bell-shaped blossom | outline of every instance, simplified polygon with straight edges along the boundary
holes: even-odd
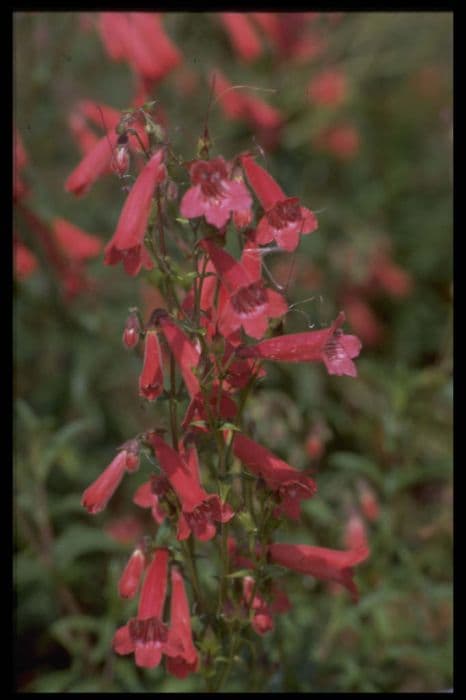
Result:
[[[236,433],[233,439],[233,452],[250,471],[263,478],[268,487],[278,494],[280,501],[280,505],[276,510],[277,515],[283,512],[292,519],[298,520],[300,516],[300,504],[302,500],[308,499],[315,495],[317,487],[313,480],[279,458],[267,449],[240,433]]]
[[[365,546],[358,549],[344,551],[306,545],[274,543],[268,546],[268,552],[271,562],[275,563],[300,573],[310,575],[322,580],[340,583],[350,591],[353,601],[357,602],[359,595],[353,578],[354,574],[353,567],[367,559],[370,550]]]
[[[133,471],[133,457],[131,453],[125,449],[119,452],[108,466],[102,473],[84,492],[82,497],[81,504],[92,514],[97,514],[103,510],[121,482],[126,471]]]
[[[134,653],[136,666],[146,668],[153,668],[159,665],[163,654],[168,652],[168,626],[162,622],[163,609],[166,595],[169,553],[167,549],[156,549],[153,559],[146,572],[139,600],[137,616],[116,631],[113,640],[113,648],[118,654],[123,655]]]
[[[79,262],[98,256],[102,248],[102,242],[99,238],[84,231],[80,228],[61,218],[57,218],[53,220],[52,225],[55,237],[60,247],[68,258]]]
[[[122,209],[115,233],[105,248],[105,257],[104,262],[110,266],[122,261],[126,272],[131,275],[137,275],[143,265],[147,270],[152,268],[153,264],[143,242],[150,213],[154,189],[166,179],[166,168],[163,162],[164,154],[163,149],[158,149],[142,170],[129,193]]]
[[[155,433],[149,433],[147,438],[153,448],[161,468],[167,477],[180,502],[182,512],[179,517],[177,539],[186,540],[192,532],[196,538],[202,541],[208,541],[216,535],[216,527],[215,522],[227,522],[235,515],[228,503],[222,503],[217,494],[209,494],[201,487],[197,457],[194,446],[191,447],[184,461],[179,453],[164,442],[162,438]]]
[[[187,190],[182,199],[180,206],[181,215],[189,219],[204,216],[207,222],[220,229],[226,224],[230,217],[231,213],[236,211],[243,212],[251,207],[252,199],[244,183],[230,178],[229,167],[225,160],[220,156],[209,161],[201,160],[193,161],[189,167],[191,182],[192,186]]]
[[[264,169],[257,165],[251,154],[242,156],[242,164],[250,184],[265,211],[265,215],[260,220],[255,233],[255,239],[258,244],[266,244],[274,240],[282,250],[293,251],[298,246],[301,234],[309,234],[316,230],[318,226],[314,213],[305,207],[300,206],[299,199],[287,197],[276,181]]]
[[[232,45],[238,56],[246,62],[254,61],[262,52],[262,48],[260,40],[254,27],[246,13],[232,12],[220,12],[218,17],[228,34]]]
[[[179,368],[189,394],[193,399],[200,391],[199,381],[193,371],[198,366],[201,354],[199,350],[187,336],[183,331],[169,316],[164,310],[157,310],[157,324],[165,338]]]
[[[361,342],[356,336],[344,334],[340,327],[345,319],[344,313],[340,312],[337,318],[330,327],[322,330],[292,334],[271,338],[260,342],[255,345],[242,348],[237,352],[240,357],[250,357],[287,362],[305,362],[320,361],[324,363],[329,374],[357,377],[357,369],[352,359],[358,356],[361,348]]]
[[[154,521],[160,524],[165,520],[166,512],[159,498],[166,492],[168,480],[164,477],[152,475],[149,481],[143,483],[136,491],[133,497],[133,502],[141,508],[150,508]]]
[[[251,243],[247,244],[242,255],[241,262],[237,262],[229,253],[218,247],[209,239],[205,239],[200,243],[208,254],[219,277],[221,284],[219,299],[219,317],[218,326],[220,333],[231,341],[231,337],[241,326],[248,335],[254,338],[261,338],[267,330],[269,318],[276,318],[282,316],[287,311],[288,307],[284,299],[279,293],[265,287],[261,277],[261,260],[260,251]]]
[[[145,556],[143,552],[140,548],[136,548],[131,555],[119,580],[118,587],[118,591],[121,598],[133,598],[137,593],[145,566]]]
[[[163,381],[162,358],[161,351],[158,339],[157,331],[150,329],[146,332],[144,350],[144,361],[142,371],[139,378],[139,395],[151,401],[157,399],[163,392]]]
[[[117,133],[109,133],[104,136],[88,151],[80,162],[68,177],[65,183],[65,190],[78,196],[80,196],[88,192],[94,183],[107,172],[110,172],[113,153],[118,137]]]
[[[192,639],[191,619],[189,605],[183,578],[177,567],[173,566],[171,570],[171,592],[170,615],[169,641],[171,646],[170,655],[166,661],[167,672],[178,678],[186,678],[189,674],[197,671],[199,664],[199,656]]]

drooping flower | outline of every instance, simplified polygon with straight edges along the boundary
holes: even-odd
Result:
[[[116,133],[109,133],[103,137],[88,151],[80,162],[68,177],[65,183],[65,190],[78,196],[80,196],[88,192],[93,184],[103,175],[110,170],[113,153],[118,137]]]
[[[199,656],[193,643],[189,605],[183,578],[177,567],[173,566],[171,572],[171,578],[172,588],[171,592],[170,615],[169,641],[172,648],[166,662],[167,671],[172,675],[182,679],[197,670],[199,665]]]
[[[148,222],[154,189],[166,179],[166,168],[163,162],[164,154],[163,149],[158,149],[142,170],[128,195],[122,210],[115,233],[105,248],[104,264],[113,265],[122,261],[126,272],[133,276],[139,273],[142,266],[148,269],[152,268],[153,264],[143,242]]]
[[[61,218],[57,218],[52,221],[52,226],[56,240],[63,251],[67,258],[80,262],[99,255],[102,248],[102,242],[98,237],[85,232],[80,228]]]
[[[186,335],[169,316],[167,312],[159,309],[155,313],[157,316],[157,324],[160,328],[174,357],[176,362],[179,367],[189,394],[193,399],[200,391],[199,381],[192,370],[198,366],[201,353],[190,340]]]
[[[220,229],[226,224],[232,212],[237,211],[243,212],[251,207],[252,201],[250,194],[243,183],[229,177],[229,170],[227,162],[220,156],[209,161],[201,160],[193,161],[189,167],[192,186],[187,191],[182,198],[180,209],[182,216],[189,219],[204,216],[207,222]]]
[[[15,239],[13,248],[14,254],[14,268],[15,276],[20,280],[28,279],[38,268],[38,261],[35,255],[22,243],[17,239]]]
[[[102,473],[84,492],[82,497],[81,504],[87,509],[90,514],[97,514],[103,510],[121,482],[126,471],[133,471],[133,462],[132,455],[124,449],[119,452],[108,466]]]
[[[139,378],[139,395],[151,401],[155,400],[159,396],[163,393],[163,382],[162,357],[157,332],[152,329],[146,331],[144,350],[144,361],[142,371]]]
[[[344,551],[306,545],[274,543],[268,546],[268,552],[272,562],[301,573],[313,576],[321,580],[332,581],[342,584],[350,591],[353,601],[358,602],[358,591],[353,579],[354,574],[353,567],[362,562],[369,556],[369,550],[366,546],[353,550]]]
[[[166,595],[169,553],[167,549],[156,549],[153,559],[146,572],[140,596],[137,616],[116,631],[113,640],[113,648],[118,654],[123,655],[134,653],[137,667],[153,668],[159,665],[163,654],[167,652],[168,646],[168,626],[162,622],[163,609]]]
[[[232,45],[238,56],[246,62],[254,61],[262,52],[262,47],[258,36],[246,13],[220,12],[218,17],[228,34]]]
[[[255,345],[242,348],[238,351],[239,357],[250,357],[287,362],[303,362],[322,361],[325,365],[329,374],[353,376],[357,376],[357,368],[352,360],[360,354],[361,342],[356,336],[344,334],[340,329],[345,319],[345,314],[341,311],[331,326],[322,330],[292,334],[271,338],[260,342]]]
[[[267,449],[240,433],[236,433],[233,439],[233,452],[247,467],[251,471],[264,479],[268,487],[277,493],[280,499],[280,505],[276,510],[277,515],[283,512],[292,519],[298,520],[300,516],[300,504],[302,500],[308,499],[315,495],[317,487],[313,480],[279,458]]]
[[[265,215],[260,220],[255,233],[255,239],[258,244],[266,244],[274,240],[282,250],[293,251],[298,246],[301,234],[309,234],[316,230],[318,226],[316,217],[312,211],[300,205],[299,199],[295,197],[291,198],[287,197],[276,181],[262,168],[256,163],[251,155],[247,154],[241,157],[243,166],[251,186],[265,211]]]
[[[221,283],[221,288],[219,298],[219,314],[218,327],[221,334],[232,341],[233,335],[241,326],[250,337],[260,339],[268,328],[268,319],[280,317],[287,311],[288,307],[284,299],[279,293],[265,287],[261,277],[261,260],[260,251],[251,243],[247,244],[242,255],[241,262],[237,262],[229,253],[218,247],[209,239],[205,239],[200,243],[210,257]]]
[[[119,580],[118,587],[118,591],[121,598],[132,598],[136,595],[145,566],[145,556],[143,552],[140,548],[136,548],[131,555]]]
[[[177,540],[187,539],[191,532],[201,541],[208,541],[216,535],[216,527],[215,522],[227,522],[235,515],[228,503],[222,503],[217,494],[209,494],[201,487],[197,454],[193,445],[189,450],[184,460],[178,452],[164,442],[162,438],[155,433],[147,433],[147,439],[153,448],[160,465],[168,479],[180,502],[182,511],[178,523]]]

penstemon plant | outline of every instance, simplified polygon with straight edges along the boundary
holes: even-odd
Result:
[[[143,400],[166,406],[166,421],[129,439],[119,449],[111,463],[83,493],[82,504],[91,515],[102,512],[125,476],[139,470],[141,455],[151,464],[146,480],[134,492],[133,503],[150,511],[155,525],[131,554],[117,586],[122,599],[139,598],[137,614],[115,632],[112,649],[119,655],[133,654],[137,666],[152,669],[164,662],[167,672],[181,679],[192,673],[202,673],[209,691],[221,690],[245,647],[255,650],[261,637],[274,629],[274,615],[287,613],[291,605],[282,584],[276,582],[278,573],[289,570],[346,586],[355,602],[358,597],[353,568],[370,554],[363,537],[341,551],[303,544],[277,542],[277,531],[284,519],[300,520],[301,501],[315,497],[317,487],[313,477],[289,465],[245,433],[245,408],[258,380],[264,377],[268,362],[322,362],[329,374],[356,376],[355,358],[360,353],[360,340],[343,332],[343,311],[327,329],[280,335],[289,306],[283,289],[267,284],[261,260],[271,250],[287,255],[298,248],[301,236],[317,231],[317,217],[295,197],[289,197],[249,151],[227,160],[221,155],[212,156],[207,124],[198,143],[197,159],[186,162],[176,154],[147,105],[124,113],[113,131],[92,146],[65,183],[68,191],[82,195],[110,166],[127,184],[131,150],[145,161],[126,197],[114,235],[105,248],[106,265],[122,264],[126,273],[134,277],[145,269],[157,281],[166,307],[154,309],[146,320],[137,308],[131,310],[122,335],[126,348],[144,347],[138,390]],[[242,251],[238,260],[227,249],[230,237],[237,237]],[[191,184],[180,196],[188,172]]]

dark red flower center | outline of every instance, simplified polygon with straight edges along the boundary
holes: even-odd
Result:
[[[285,227],[289,224],[302,220],[301,209],[298,198],[290,198],[285,200],[277,202],[266,214],[268,223],[275,229],[280,229]]]
[[[153,475],[150,480],[151,492],[159,497],[163,497],[165,495],[169,492],[171,488],[168,479],[164,476],[157,476]]]
[[[134,618],[129,621],[128,626],[130,636],[133,643],[140,643],[144,644],[151,643],[160,645],[166,643],[168,638],[168,628],[157,616],[143,620]]]
[[[267,298],[266,291],[263,285],[262,281],[258,281],[249,285],[249,286],[240,288],[238,292],[231,297],[231,303],[234,310],[240,317],[249,317],[264,309],[267,302]]]
[[[224,181],[227,180],[228,174],[225,163],[220,159],[215,159],[211,161],[197,161],[191,168],[191,180],[193,185],[200,185],[202,193],[207,197],[211,198],[218,197],[223,197],[225,193]]]
[[[339,341],[339,337],[343,334],[343,330],[337,329],[333,334],[327,341],[324,346],[323,351],[327,358],[331,361],[339,360],[344,358],[346,354],[344,349]]]

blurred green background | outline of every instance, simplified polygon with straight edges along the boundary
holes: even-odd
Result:
[[[207,108],[210,70],[219,67],[232,83],[270,89],[275,92],[247,91],[280,111],[284,122],[277,134],[249,122],[228,120],[217,102],[208,121],[215,152],[229,158],[248,148],[290,194],[318,213],[319,230],[303,239],[297,256],[271,255],[265,260],[274,279],[288,284],[288,299],[299,304],[284,322],[287,333],[327,326],[341,308],[347,312],[347,327],[364,341],[356,378],[328,376],[323,365],[272,365],[248,409],[248,420],[255,437],[298,468],[314,467],[319,490],[315,498],[303,504],[303,522],[283,525],[280,539],[341,549],[347,515],[356,508],[364,516],[372,555],[356,572],[362,600],[353,606],[348,596],[313,579],[290,574],[283,578],[294,609],[276,619],[276,631],[260,640],[256,689],[263,691],[411,692],[443,690],[452,683],[452,17],[449,13],[374,13],[299,17],[300,32],[319,48],[299,59],[278,50],[256,23],[262,50],[253,61],[240,59],[216,13],[165,13],[162,26],[183,55],[183,63],[150,92],[166,115],[168,136],[186,160],[194,159]],[[153,692],[202,690],[199,674],[180,682],[162,670],[137,670],[131,657],[116,657],[110,650],[114,629],[128,619],[131,606],[117,597],[116,583],[142,527],[154,528],[149,516],[131,503],[132,491],[147,478],[149,463],[121,487],[103,514],[91,518],[80,505],[81,493],[111,460],[118,445],[163,417],[163,409],[143,404],[136,393],[141,357],[122,348],[121,335],[129,306],[140,305],[146,318],[157,301],[147,282],[125,276],[121,267],[104,267],[101,256],[86,265],[94,287],[67,300],[24,217],[17,213],[14,228],[40,261],[39,269],[27,279],[15,281],[15,509],[16,667],[19,692]],[[78,100],[91,99],[120,110],[131,106],[136,87],[129,65],[110,61],[96,29],[96,14],[71,13],[17,13],[14,18],[14,119],[30,160],[23,172],[29,190],[28,205],[45,223],[60,216],[107,242],[114,230],[125,195],[116,176],[101,179],[83,199],[64,192],[64,181],[82,157],[67,124]],[[324,104],[312,98],[311,82],[326,69],[345,75],[345,99]],[[350,128],[349,148],[329,146],[323,135],[338,127]],[[238,663],[225,690],[246,690],[244,668]],[[361,504],[361,494],[370,492],[380,508],[370,519]]]

